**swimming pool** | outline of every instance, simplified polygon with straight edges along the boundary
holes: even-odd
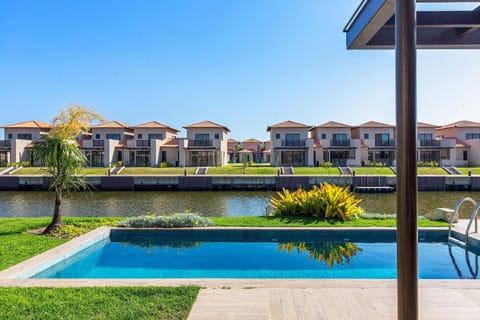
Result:
[[[109,236],[50,267],[35,274],[32,278],[122,279],[127,278],[263,278],[267,279],[298,278],[333,278],[392,279],[396,278],[396,253],[395,230],[389,229],[364,230],[310,229],[295,230],[267,229],[204,229],[182,230],[132,230],[112,229]],[[444,242],[447,236],[445,230],[420,231],[419,256],[419,275],[421,279],[445,279],[476,278],[479,252],[471,251]]]

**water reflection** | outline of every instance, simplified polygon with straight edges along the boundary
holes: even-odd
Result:
[[[349,265],[351,258],[363,250],[352,242],[336,243],[338,242],[319,242],[315,243],[297,242],[288,242],[286,243],[279,243],[278,249],[290,253],[295,250],[299,253],[308,252],[309,256],[309,259],[313,259],[317,262],[322,262],[330,268],[332,268],[336,265]]]
[[[268,192],[239,192],[235,191],[225,192],[216,191],[210,192],[140,191],[142,192],[109,192],[73,193],[64,200],[63,214],[67,216],[131,216],[144,214],[150,212],[161,214],[189,211],[198,212],[206,216],[256,216],[265,214],[265,209],[272,194]],[[45,216],[51,216],[53,209],[53,200],[54,194],[50,192],[0,192],[0,217]],[[453,208],[458,200],[463,197],[480,198],[478,192],[420,192],[418,197],[419,201],[418,211],[422,215],[433,212],[435,208],[444,207]],[[357,196],[363,200],[361,205],[367,212],[376,213],[396,213],[396,194],[358,194]],[[466,204],[460,213],[460,217],[468,217],[473,209]]]
[[[452,245],[451,243],[448,243],[448,247],[449,255],[452,261],[452,263],[458,276],[458,278],[463,279],[477,279],[478,275],[479,267],[479,256],[474,253],[469,251],[468,248],[464,248],[464,258],[467,269],[468,272],[464,272],[460,266],[460,264],[454,254],[452,250],[457,250],[460,248],[456,245]],[[474,258],[474,263],[473,267],[470,257],[472,254]],[[458,255],[458,258],[461,259],[462,255]]]

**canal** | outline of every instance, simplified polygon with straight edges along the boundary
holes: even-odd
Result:
[[[168,192],[107,192],[73,193],[64,200],[62,213],[66,216],[133,216],[151,212],[159,214],[188,211],[197,212],[205,216],[245,216],[264,215],[270,198],[275,192],[218,192],[184,192],[176,191]],[[50,216],[52,214],[54,194],[50,192],[28,191],[12,192],[0,192],[0,217]],[[442,207],[453,208],[458,200],[463,197],[469,196],[480,202],[480,192],[419,192],[419,214],[423,215],[433,212],[435,208]],[[396,193],[389,194],[356,194],[362,201],[361,206],[369,213],[396,213]],[[460,213],[465,217],[470,214],[471,209],[465,204],[465,212]]]

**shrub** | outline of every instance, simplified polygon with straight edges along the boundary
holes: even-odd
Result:
[[[160,168],[167,168],[172,166],[170,162],[168,162],[164,161],[160,163]]]
[[[358,253],[363,251],[361,248],[350,242],[341,243],[329,242],[306,243],[304,242],[290,242],[286,243],[279,243],[278,249],[289,253],[296,249],[298,253],[305,252],[309,252],[309,259],[313,259],[317,262],[324,262],[330,269],[335,265],[339,265],[350,264],[351,258]]]
[[[417,163],[417,167],[438,167],[439,165],[439,163],[435,161],[429,161],[431,162],[425,161],[418,161]]]
[[[122,167],[123,166],[123,162],[121,161],[117,161],[117,162],[112,164],[113,167]]]
[[[122,227],[145,228],[170,228],[193,227],[205,227],[214,225],[212,220],[198,215],[198,214],[186,212],[184,213],[177,213],[167,216],[157,215],[149,213],[150,214],[145,215],[127,218],[128,219],[119,222],[118,226]]]
[[[25,162],[21,162],[20,165],[20,166],[25,167],[30,167],[30,162],[28,161],[23,161]]]
[[[386,163],[382,162],[369,162],[364,165],[367,167],[385,167],[386,165]]]
[[[272,207],[271,215],[278,216],[278,215],[287,216],[291,215],[306,216],[310,216],[329,219],[331,218],[345,221],[351,218],[363,213],[363,209],[357,205],[362,201],[356,198],[354,194],[349,191],[348,187],[342,187],[326,183],[322,183],[319,187],[315,186],[309,191],[301,189],[293,192],[284,189],[275,196],[270,199],[269,206]]]
[[[332,162],[328,161],[326,161],[322,163],[321,164],[320,166],[324,168],[331,168],[333,166]]]
[[[20,163],[16,162],[8,162],[7,165],[7,167],[19,167],[20,165]]]

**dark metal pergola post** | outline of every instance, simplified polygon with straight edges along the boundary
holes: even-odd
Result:
[[[395,39],[396,61],[396,102],[397,154],[396,162],[397,170],[397,267],[398,271],[397,280],[397,316],[399,320],[411,320],[418,319],[418,241],[417,218],[417,186],[416,147],[417,143],[416,130],[417,123],[416,108],[416,0],[395,0]]]

